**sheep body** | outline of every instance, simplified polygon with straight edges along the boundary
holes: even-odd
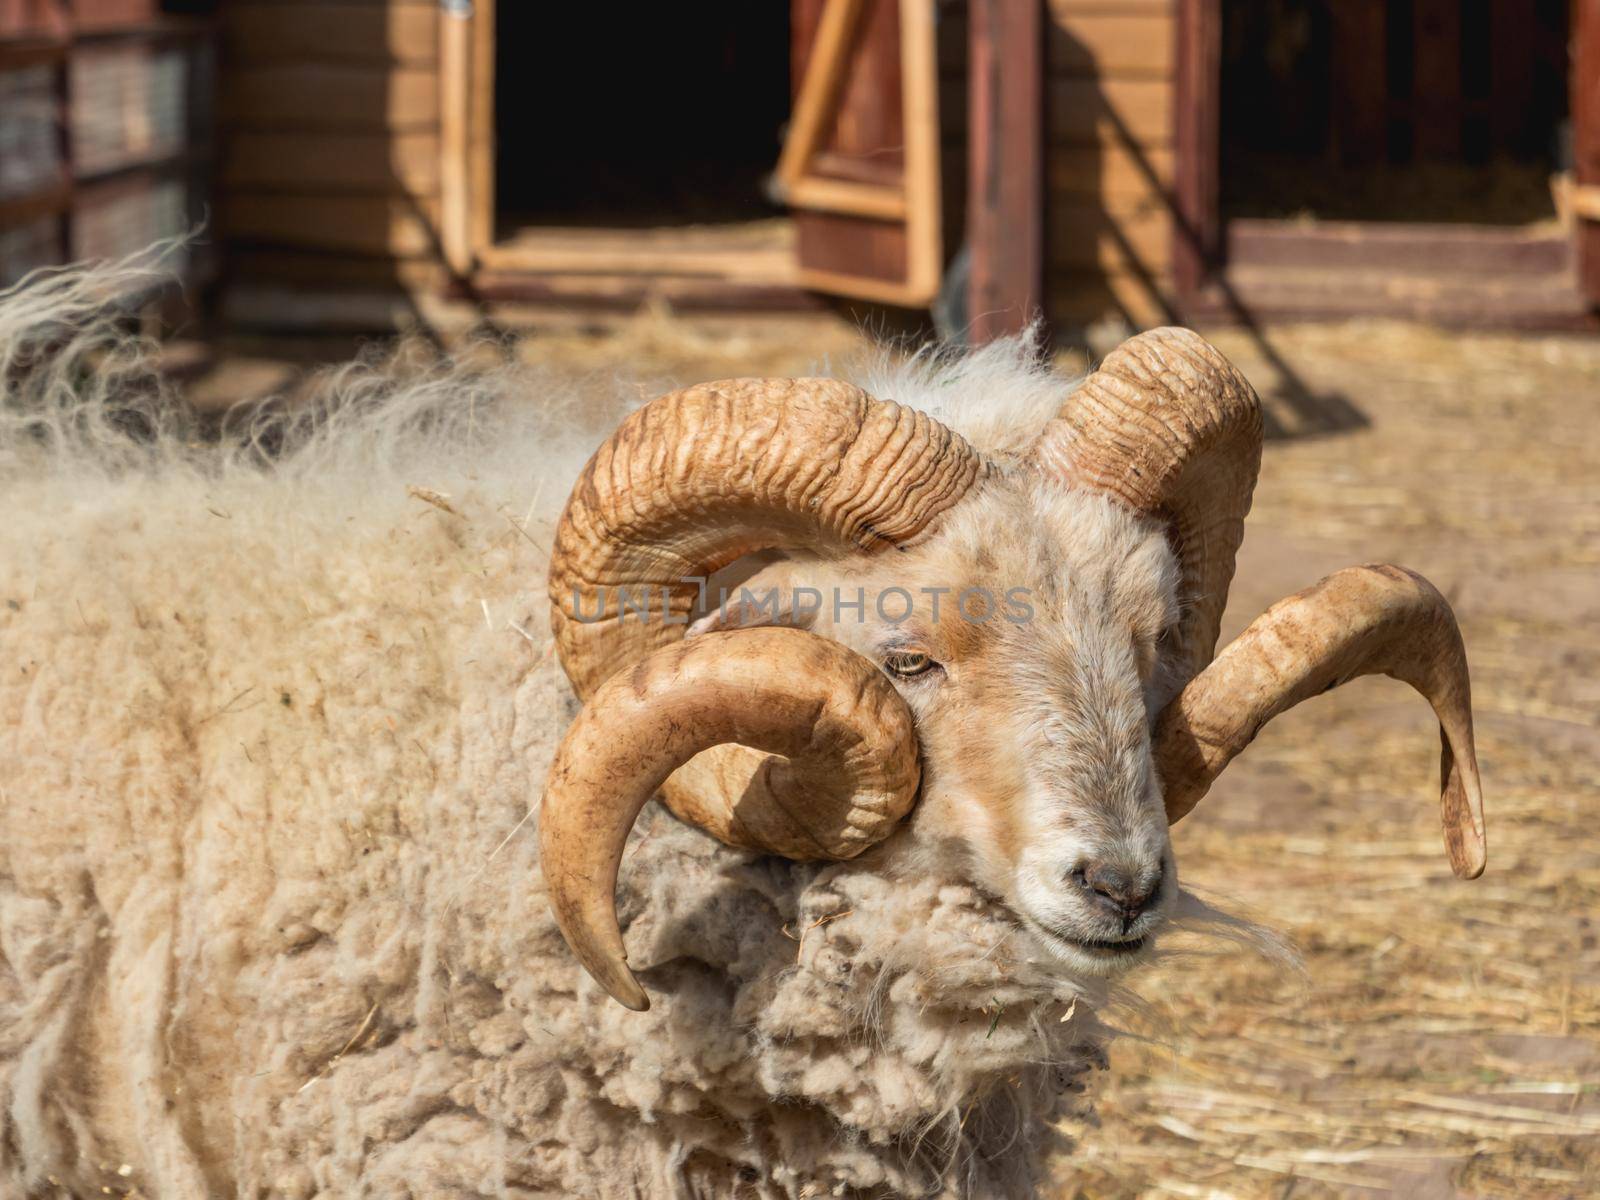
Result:
[[[137,347],[112,336],[98,306],[114,277],[90,275],[0,305],[0,367],[15,381],[40,346],[68,341],[47,379],[15,384],[0,439],[6,521],[0,529],[0,760],[8,764],[0,826],[0,1190],[14,1195],[136,1186],[149,1196],[1029,1195],[1039,1183],[1053,1119],[1100,1055],[1099,990],[1038,962],[1004,910],[896,843],[856,863],[799,865],[724,848],[652,805],[634,833],[618,896],[632,963],[651,978],[655,1008],[640,1015],[616,1007],[571,960],[547,911],[528,811],[575,703],[547,646],[542,542],[581,458],[619,406],[577,422],[560,392],[514,368],[436,370],[405,381],[354,368],[328,381],[341,409],[267,466],[238,438],[233,453],[187,451],[181,429],[130,443],[109,422],[143,383]],[[960,362],[875,369],[864,385],[927,409],[996,452],[1022,447],[1059,403],[1062,385],[1012,344]]]

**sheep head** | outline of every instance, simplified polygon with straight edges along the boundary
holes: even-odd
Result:
[[[834,380],[741,380],[703,385],[664,396],[631,416],[594,455],[575,485],[557,533],[549,583],[557,650],[584,707],[552,764],[541,815],[541,858],[558,923],[578,958],[616,1000],[638,1009],[649,1003],[627,965],[612,896],[625,839],[642,805],[658,792],[675,813],[727,843],[800,859],[850,859],[904,827],[926,861],[944,855],[1015,914],[1070,969],[1101,974],[1134,960],[1156,931],[1177,884],[1166,825],[1190,810],[1228,761],[1279,711],[1361,673],[1385,672],[1408,681],[1434,704],[1445,740],[1443,818],[1453,868],[1464,877],[1482,872],[1484,841],[1464,652],[1449,607],[1423,579],[1389,566],[1346,571],[1272,608],[1213,662],[1217,634],[1259,462],[1262,424],[1256,394],[1216,350],[1188,330],[1162,329],[1129,340],[1068,398],[1026,456],[991,460],[932,418]],[[778,548],[784,556],[708,607],[706,580],[748,554]]]

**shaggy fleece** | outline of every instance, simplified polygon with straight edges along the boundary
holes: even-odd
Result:
[[[532,809],[574,702],[548,645],[544,584],[549,530],[582,457],[621,414],[620,389],[560,386],[493,353],[402,369],[375,359],[326,378],[327,405],[306,419],[239,418],[218,443],[202,444],[111,318],[140,277],[127,265],[46,278],[0,302],[0,890],[0,1194],[328,1197],[1032,1195],[1056,1117],[1100,1058],[1099,994],[1042,966],[1005,912],[895,839],[856,863],[800,866],[724,848],[652,805],[636,829],[618,891],[625,938],[655,1007],[636,1015],[605,998],[567,953],[544,900]],[[1059,402],[1066,384],[1033,366],[1025,342],[969,358],[872,364],[859,379],[879,394],[925,406],[995,451],[1019,446]]]

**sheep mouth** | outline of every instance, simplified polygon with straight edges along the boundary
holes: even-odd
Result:
[[[1081,951],[1112,956],[1123,956],[1136,954],[1145,948],[1150,939],[1147,935],[1121,940],[1080,939],[1064,936],[1059,939]]]
[[[1099,962],[1109,965],[1137,958],[1151,943],[1154,935],[1150,932],[1123,939],[1105,939],[1083,938],[1047,927],[1037,920],[1025,914],[1028,925],[1048,941]]]

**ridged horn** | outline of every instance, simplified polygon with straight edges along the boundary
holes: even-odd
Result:
[[[1211,661],[1260,462],[1263,432],[1259,400],[1247,380],[1210,344],[1189,329],[1158,328],[1125,341],[1075,390],[1032,448],[1031,459],[1038,468],[1061,481],[1105,492],[1133,508],[1165,518],[1179,559],[1184,616],[1173,633],[1170,657],[1181,685]]]
[[[1272,718],[1308,698],[1363,675],[1385,674],[1409,684],[1430,702],[1441,726],[1441,816],[1447,851],[1456,876],[1475,879],[1487,864],[1482,794],[1474,744],[1469,675],[1462,638],[1447,600],[1423,577],[1394,565],[1370,565],[1342,570],[1272,606],[1259,617],[1163,710],[1153,734],[1154,761],[1164,783],[1168,822],[1175,822],[1195,807],[1224,768]]]
[[[839,644],[797,629],[766,628],[709,634],[657,650],[597,688],[563,740],[551,767],[540,815],[541,863],[554,913],[567,943],[591,975],[621,1004],[641,1011],[649,1002],[627,964],[615,906],[615,883],[626,840],[640,810],[674,770],[709,748],[733,742],[762,751],[759,777],[730,812],[733,822],[750,822],[744,839],[759,844],[774,808],[822,842],[860,843],[862,823],[893,826],[911,808],[921,776],[911,713],[876,665]]]
[[[706,576],[747,553],[773,547],[802,548],[825,554],[885,549],[914,539],[961,499],[988,468],[980,455],[960,437],[923,413],[873,397],[842,381],[741,379],[699,385],[663,396],[631,415],[596,452],[576,482],[555,536],[549,579],[553,629],[561,662],[579,697],[588,700],[611,676],[683,637]],[[799,858],[848,858],[889,833],[896,820],[871,811],[827,830],[806,828],[776,803],[760,800],[773,778],[768,756],[738,745],[719,745],[662,786],[662,796],[676,814],[732,844]]]

